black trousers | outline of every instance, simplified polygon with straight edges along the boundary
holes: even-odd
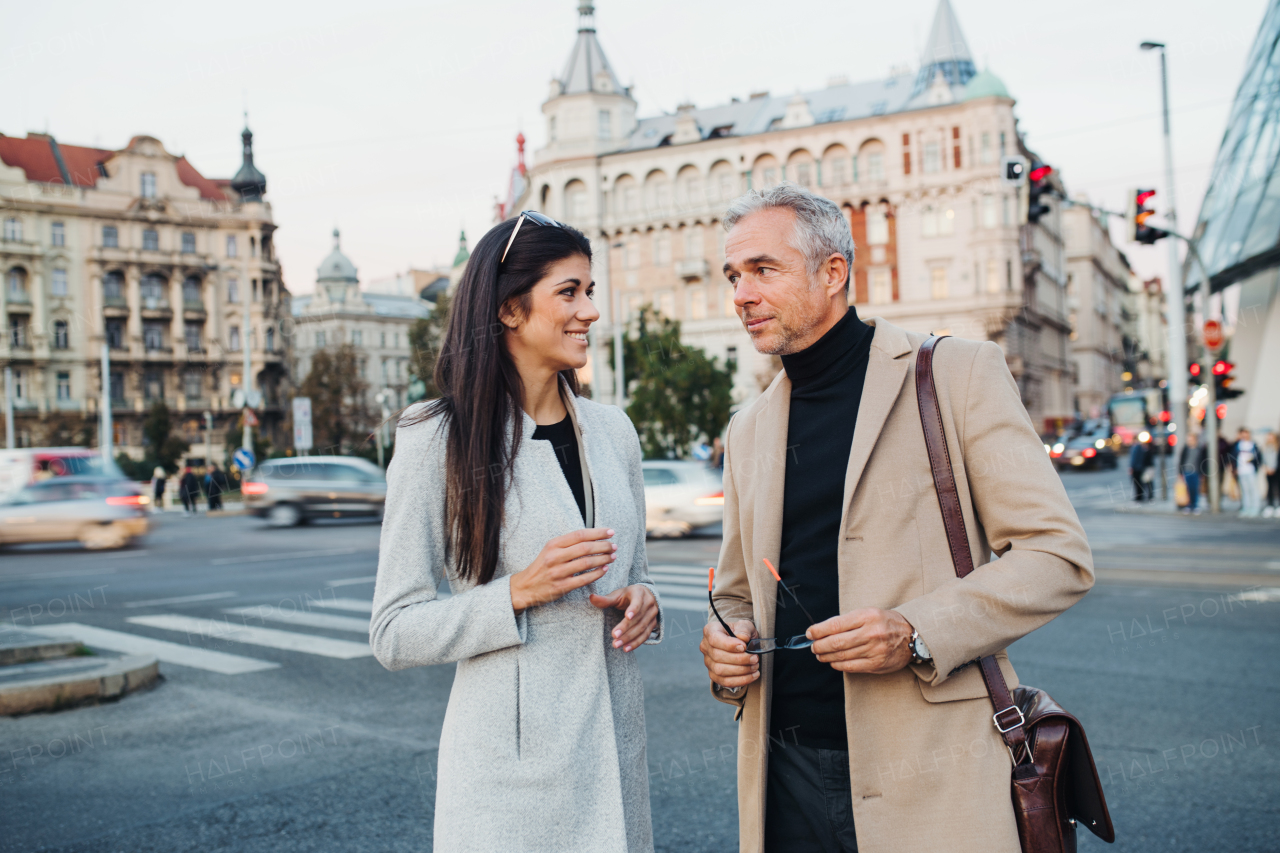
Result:
[[[768,760],[764,853],[856,853],[857,847],[852,809],[851,783],[848,751],[811,748],[792,743],[783,745],[773,743],[770,749]]]

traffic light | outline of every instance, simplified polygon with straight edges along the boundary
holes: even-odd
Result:
[[[1019,155],[1013,155],[1002,158],[1002,179],[1007,185],[1020,186],[1025,182],[1027,171],[1027,161]]]
[[[1244,393],[1243,389],[1232,387],[1235,380],[1231,373],[1235,365],[1220,359],[1213,366],[1212,371],[1214,378],[1216,400],[1221,401],[1238,397]]]
[[[1154,211],[1146,207],[1147,202],[1157,193],[1152,189],[1135,189],[1130,192],[1127,219],[1129,240],[1149,245],[1167,236],[1169,232],[1144,224],[1153,215]]]
[[[1202,366],[1197,362],[1193,362],[1188,365],[1188,371],[1191,384],[1199,384],[1202,371]]]
[[[1031,225],[1037,223],[1040,217],[1049,213],[1050,209],[1043,197],[1052,193],[1052,189],[1048,181],[1048,177],[1053,171],[1052,167],[1039,162],[1033,163],[1028,176],[1028,198],[1027,221]]]

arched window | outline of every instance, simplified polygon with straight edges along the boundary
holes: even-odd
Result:
[[[103,294],[105,304],[109,306],[120,306],[125,304],[124,283],[124,275],[119,271],[108,271],[103,278]]]
[[[848,149],[841,145],[833,145],[824,152],[822,169],[823,185],[832,188],[844,187],[850,184],[851,178],[850,156]]]
[[[640,207],[639,188],[635,179],[630,175],[622,175],[614,182],[614,205],[615,213],[620,216],[630,216],[638,213]]]
[[[701,178],[696,167],[690,165],[681,169],[677,176],[676,191],[676,202],[679,209],[685,210],[701,207],[704,201]]]
[[[265,333],[265,348],[267,352],[274,352],[275,350],[274,342],[275,332],[274,327],[268,326]]]
[[[581,221],[588,216],[587,191],[586,185],[581,180],[572,180],[565,186],[565,208],[564,213],[565,219],[571,222]]]
[[[162,275],[155,273],[150,273],[142,277],[140,294],[144,308],[156,308],[167,307],[168,303],[165,292],[167,283]]]
[[[15,267],[7,273],[7,286],[8,300],[12,302],[30,302],[27,287],[27,275],[26,270],[20,267]]]
[[[753,188],[757,190],[765,190],[779,183],[779,165],[776,159],[771,155],[763,155],[756,160],[753,169]]]
[[[204,308],[203,303],[201,289],[201,282],[199,278],[195,276],[189,276],[184,279],[183,286],[183,293],[184,307],[191,309],[198,310]]]
[[[670,181],[665,173],[660,170],[655,170],[648,175],[645,182],[645,206],[648,214],[662,216],[669,212],[671,205],[671,192]]]

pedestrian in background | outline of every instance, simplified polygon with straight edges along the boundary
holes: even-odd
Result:
[[[162,511],[163,507],[163,497],[165,492],[167,481],[166,472],[162,466],[156,466],[153,471],[152,486],[153,504],[152,502],[153,511]]]
[[[993,722],[993,709],[976,658],[994,654],[1009,683],[1017,683],[1003,649],[1067,609],[1094,584],[1092,558],[1084,531],[1024,407],[999,345],[947,337],[934,351],[932,369],[965,520],[977,566],[966,580],[958,580],[933,483],[917,400],[913,366],[927,337],[877,318],[862,321],[848,298],[854,247],[848,222],[836,203],[786,183],[736,200],[726,213],[725,266],[737,311],[758,353],[781,355],[783,369],[764,393],[730,422],[726,437],[724,541],[714,579],[713,602],[729,630],[712,614],[700,643],[715,698],[738,707],[738,838],[742,853],[849,853],[861,850],[1011,853],[1021,848],[1010,794],[1013,762]]]
[[[223,496],[229,489],[229,484],[225,473],[216,464],[211,462],[205,478],[208,500],[208,506],[210,511],[223,509]]]
[[[653,853],[642,685],[634,650],[660,639],[661,611],[646,565],[644,488],[639,438],[623,411],[581,397],[577,373],[587,362],[587,331],[600,315],[592,302],[591,245],[579,231],[538,214],[526,212],[493,228],[478,242],[456,291],[434,378],[442,397],[409,409],[400,420],[388,481],[370,633],[373,654],[389,670],[457,662],[438,752],[434,838],[436,852],[530,850],[563,853]],[[446,581],[453,594],[442,600],[438,593]]]
[[[186,466],[179,482],[179,496],[184,508],[184,513],[188,515],[194,514],[197,510],[201,493],[200,484],[191,467]]]
[[[1131,448],[1129,462],[1129,472],[1134,488],[1134,500],[1139,503],[1149,500],[1151,496],[1151,490],[1147,477],[1153,463],[1152,454],[1148,439],[1135,441]]]
[[[1264,517],[1274,517],[1280,515],[1280,468],[1278,464],[1280,460],[1280,437],[1274,432],[1270,432],[1265,437],[1261,453],[1262,463],[1266,478],[1266,505],[1263,511]]]
[[[1182,510],[1189,513],[1199,513],[1198,501],[1200,491],[1201,475],[1207,464],[1207,453],[1205,448],[1201,446],[1199,434],[1193,432],[1188,434],[1186,442],[1181,449],[1179,457],[1179,472],[1185,485],[1188,497],[1188,504]]]
[[[1240,515],[1244,517],[1257,517],[1260,513],[1260,502],[1258,474],[1258,467],[1261,461],[1257,445],[1252,441],[1250,431],[1246,428],[1240,428],[1231,453],[1232,460],[1240,493],[1241,508]]]

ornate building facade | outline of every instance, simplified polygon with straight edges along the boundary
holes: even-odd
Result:
[[[548,140],[523,178],[522,195],[505,213],[531,207],[580,227],[599,245],[596,279],[610,294],[609,316],[625,323],[646,302],[681,322],[685,341],[717,357],[736,361],[735,400],[739,405],[754,397],[776,368],[754,351],[734,312],[731,289],[723,277],[723,213],[733,197],[787,180],[824,194],[845,210],[857,248],[850,298],[863,316],[879,316],[909,329],[938,331],[1001,343],[1036,424],[1071,416],[1073,367],[1068,346],[1065,258],[1057,203],[1038,226],[1020,224],[1018,190],[1001,181],[1001,156],[1024,153],[1016,127],[1013,99],[996,75],[976,69],[948,0],[940,0],[921,67],[860,84],[834,78],[824,89],[782,97],[763,92],[712,107],[680,106],[675,114],[637,118],[638,101],[623,87],[598,42],[592,3],[582,0],[577,41],[542,106]],[[612,400],[609,364],[592,364],[597,397]]]
[[[163,400],[196,455],[208,440],[221,451],[226,430],[235,428],[240,414],[230,401],[234,390],[262,391],[261,424],[269,437],[277,433],[287,398],[287,356],[280,321],[287,317],[289,296],[273,251],[274,224],[264,176],[254,165],[250,130],[243,131],[243,164],[234,179],[204,178],[186,158],[168,152],[157,138],[136,136],[120,151],[65,145],[48,135],[0,136],[0,277],[0,315],[5,325],[0,361],[13,368],[16,437],[20,444],[49,444],[68,432],[67,425],[97,421],[104,380],[109,380],[115,446],[139,458],[143,454],[141,425],[153,403]],[[105,342],[110,356],[109,376],[102,376],[101,351]],[[251,376],[243,376],[243,348],[251,349]],[[213,415],[214,435],[202,434],[205,411]]]
[[[340,249],[340,232],[335,228],[333,249],[318,267],[315,294],[294,296],[292,300],[294,327],[293,350],[296,382],[301,383],[310,372],[312,359],[317,351],[348,344],[358,351],[360,376],[367,385],[365,405],[371,413],[378,414],[377,393],[385,389],[393,393],[386,406],[393,411],[409,404],[410,362],[412,354],[409,332],[415,320],[430,315],[432,304],[422,294],[442,276],[435,274],[418,289],[412,270],[407,277],[389,280],[376,290],[361,289],[356,267]]]

